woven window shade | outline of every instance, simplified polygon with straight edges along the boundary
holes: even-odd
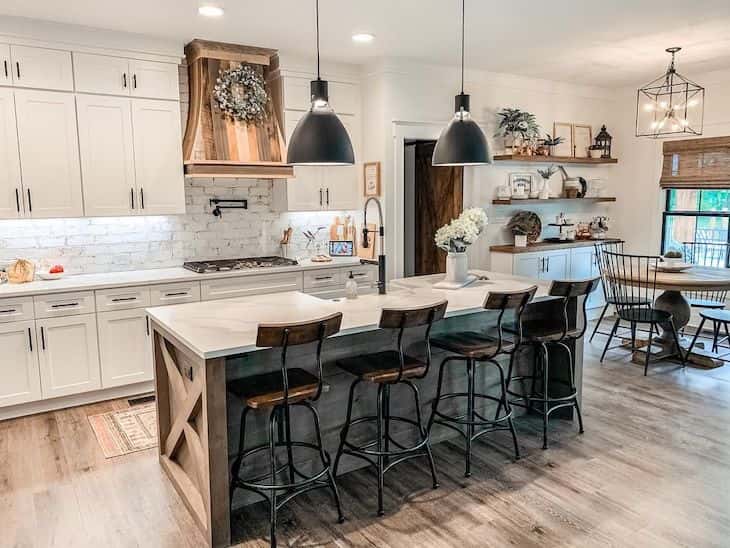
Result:
[[[664,188],[690,188],[709,189],[730,188],[730,137],[718,137],[670,141],[663,143],[663,165],[660,186]]]

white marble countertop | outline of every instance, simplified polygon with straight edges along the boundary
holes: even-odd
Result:
[[[299,265],[247,270],[242,270],[213,273],[199,274],[180,267],[94,274],[72,275],[66,276],[60,279],[49,281],[38,280],[23,284],[11,284],[7,283],[0,285],[0,298],[40,295],[67,292],[170,283],[208,280],[212,279],[262,275],[273,273],[356,266],[360,264],[360,258],[348,258],[335,258],[330,262],[323,263],[306,260],[299,261]]]
[[[324,300],[298,292],[279,293],[154,308],[146,310],[149,316],[194,353],[204,359],[235,355],[255,350],[258,323],[291,323],[317,319],[338,311],[343,313],[342,327],[339,336],[377,329],[382,308],[413,308],[448,300],[447,317],[470,313],[480,310],[489,291],[514,291],[538,284],[538,295],[547,295],[549,284],[511,275],[481,271],[471,271],[490,279],[478,281],[460,290],[437,290],[432,285],[442,279],[443,275],[426,276],[391,281],[386,295],[363,295],[355,299]]]

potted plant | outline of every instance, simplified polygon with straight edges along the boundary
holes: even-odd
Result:
[[[446,282],[462,283],[466,282],[468,275],[468,263],[466,251],[469,246],[474,243],[487,225],[488,219],[485,211],[480,208],[465,209],[458,218],[437,230],[434,240],[437,246],[447,252],[446,273]]]
[[[603,158],[602,157],[603,151],[603,147],[599,145],[591,145],[588,149],[589,154],[590,158],[597,159]]]
[[[500,119],[499,121],[498,130],[494,135],[503,137],[506,151],[519,154],[523,147],[536,140],[539,136],[539,127],[534,114],[514,108],[504,108],[496,114]]]
[[[528,236],[533,229],[532,213],[527,211],[516,213],[509,221],[506,228],[513,234],[515,247],[527,247],[527,240]]]
[[[538,174],[542,177],[542,185],[539,191],[538,199],[549,199],[550,195],[549,180],[558,170],[558,167],[552,164],[550,164],[547,168],[543,169],[537,169]]]
[[[664,253],[663,258],[663,262],[670,266],[676,266],[682,264],[683,260],[683,256],[682,252],[676,249],[671,249]]]
[[[565,141],[564,137],[559,136],[557,137],[553,137],[549,134],[546,133],[546,136],[544,140],[544,145],[547,150],[546,155],[553,155],[554,149],[555,146],[559,145]]]

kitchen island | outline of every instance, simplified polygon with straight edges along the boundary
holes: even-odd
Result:
[[[434,327],[434,335],[466,329],[483,329],[494,324],[495,316],[481,307],[489,291],[512,291],[524,289],[534,284],[531,280],[503,274],[473,271],[484,278],[458,291],[435,290],[433,285],[442,275],[391,281],[387,295],[366,295],[354,300],[324,300],[298,292],[271,294],[148,309],[153,338],[160,462],[210,546],[230,545],[229,473],[233,450],[238,444],[240,402],[227,397],[226,382],[279,368],[279,352],[255,346],[258,323],[291,323],[320,318],[335,312],[343,313],[342,331],[325,343],[323,378],[327,388],[316,405],[320,410],[325,448],[332,453],[336,450],[340,428],[344,420],[349,376],[335,367],[335,359],[393,347],[393,333],[377,328],[382,308],[411,308],[429,305],[447,299],[449,303],[445,319]],[[525,319],[543,319],[550,322],[562,316],[562,300],[546,297],[548,285],[539,281],[537,297],[525,310]],[[434,395],[438,367],[433,367],[421,384],[426,406]],[[568,374],[569,368],[562,351],[551,357],[551,373],[556,379]],[[312,350],[293,348],[290,352],[291,363],[300,358],[302,367],[313,367]],[[576,347],[575,382],[580,392],[582,369],[582,344],[579,340]],[[264,438],[264,417],[257,417],[251,437],[254,444]],[[449,382],[455,386],[466,379],[465,369],[454,367]],[[368,406],[373,400],[365,397],[354,409],[355,416],[372,413]],[[517,367],[530,365],[531,352],[525,351],[517,357]],[[437,429],[433,435],[433,443],[458,434]],[[295,437],[306,437],[312,433],[298,427],[294,418]],[[479,380],[487,391],[498,380],[488,377]],[[341,470],[348,471],[363,463],[344,461]],[[232,501],[234,511],[251,501],[242,498]],[[574,323],[576,303],[571,303],[570,321]],[[434,351],[434,363],[438,364],[444,354]]]

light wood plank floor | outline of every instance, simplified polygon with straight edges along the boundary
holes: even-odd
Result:
[[[339,479],[348,521],[340,526],[325,491],[302,496],[283,511],[279,531],[281,546],[458,547],[657,546],[728,547],[730,538],[730,367],[709,371],[693,369],[681,370],[673,364],[653,366],[647,378],[617,350],[604,365],[598,365],[598,346],[587,347],[584,402],[586,435],[578,436],[573,426],[556,420],[551,450],[540,450],[539,425],[530,419],[521,419],[518,426],[526,459],[511,463],[508,437],[496,436],[493,444],[477,443],[473,478],[464,479],[461,447],[447,442],[434,447],[442,487],[433,492],[425,463],[403,464],[386,479],[386,517],[374,518],[376,477],[369,471],[357,471]],[[186,511],[159,468],[154,450],[109,460],[104,459],[88,424],[86,416],[127,406],[125,401],[115,401],[0,423],[0,545],[18,547],[195,547],[203,543]],[[259,504],[247,518],[235,520],[235,534],[244,547],[267,546],[267,509]]]

